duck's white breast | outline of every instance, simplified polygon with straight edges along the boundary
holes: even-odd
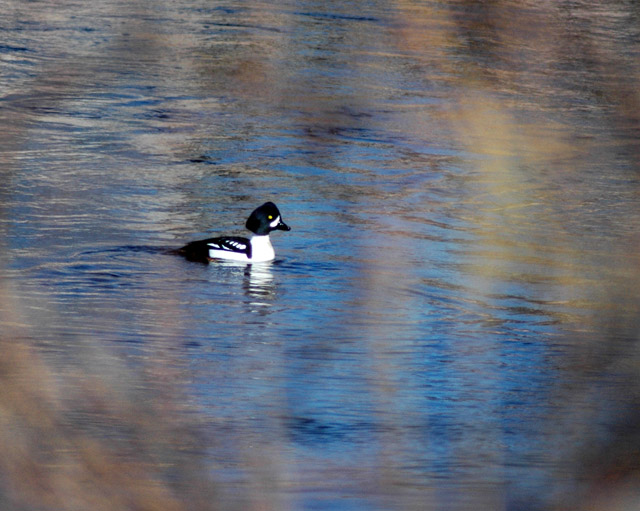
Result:
[[[275,252],[271,243],[268,234],[263,236],[253,236],[250,241],[252,246],[252,256],[249,262],[264,262],[273,260],[275,257]]]

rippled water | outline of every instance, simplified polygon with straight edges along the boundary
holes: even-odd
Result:
[[[600,90],[604,63],[583,63],[574,51],[581,40],[626,45],[621,60],[637,57],[637,27],[621,12],[602,11],[598,27],[582,19],[598,6],[580,2],[550,13],[564,38],[544,47],[533,37],[508,32],[515,42],[493,40],[501,20],[480,23],[474,8],[359,2],[213,3],[180,1],[150,7],[140,4],[13,3],[1,23],[2,211],[3,261],[14,304],[3,306],[13,325],[25,325],[44,352],[60,363],[93,344],[125,362],[124,381],[151,360],[177,366],[192,415],[205,431],[209,467],[228,499],[249,494],[277,509],[454,509],[478,506],[535,509],[574,476],[566,466],[592,428],[599,402],[616,398],[625,406],[628,381],[616,370],[598,367],[598,342],[606,333],[635,341],[638,206],[637,124],[616,112],[616,102]],[[218,234],[240,234],[250,211],[268,199],[277,203],[292,232],[272,235],[278,259],[271,265],[192,264],[169,252],[188,241]],[[449,15],[459,23],[456,41],[446,38]],[[636,361],[634,341],[623,355]]]

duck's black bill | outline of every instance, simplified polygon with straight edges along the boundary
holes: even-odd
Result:
[[[291,230],[290,227],[286,224],[282,222],[280,222],[276,227],[275,229],[280,230],[286,231],[290,231]]]

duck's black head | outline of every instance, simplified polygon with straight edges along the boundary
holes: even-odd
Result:
[[[271,202],[266,202],[266,203],[254,210],[249,217],[246,223],[246,228],[257,235],[266,235],[275,230],[289,231],[291,229],[282,221],[280,212],[275,204]]]

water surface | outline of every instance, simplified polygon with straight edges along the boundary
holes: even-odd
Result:
[[[637,366],[638,173],[637,118],[622,106],[638,101],[628,82],[637,69],[637,26],[632,8],[583,2],[529,9],[506,2],[488,6],[370,2],[212,3],[180,1],[147,8],[144,3],[74,4],[12,3],[2,21],[0,104],[2,120],[2,261],[10,298],[3,307],[7,327],[23,329],[62,376],[89,351],[108,360],[119,386],[136,386],[139,374],[156,366],[175,370],[163,375],[184,397],[187,414],[198,426],[211,479],[218,482],[223,508],[246,503],[261,509],[542,509],[582,480],[575,463],[583,445],[634,404],[630,388]],[[277,203],[292,232],[273,234],[276,262],[255,266],[190,263],[169,252],[190,240],[220,234],[240,234],[250,210],[269,199]]]

